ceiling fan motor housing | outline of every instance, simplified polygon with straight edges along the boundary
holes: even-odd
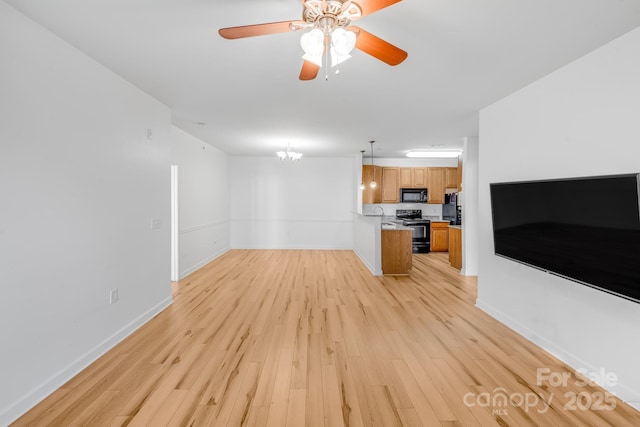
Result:
[[[303,19],[304,21],[326,31],[330,31],[335,28],[343,28],[349,25],[351,20],[360,18],[362,14],[360,7],[355,3],[353,3],[349,0],[344,1],[334,0],[323,1],[321,0],[307,0],[304,2]]]

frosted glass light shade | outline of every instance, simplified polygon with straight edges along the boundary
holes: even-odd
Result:
[[[324,34],[322,30],[316,28],[307,33],[303,34],[300,41],[302,48],[306,54],[312,57],[322,56],[322,54],[324,51],[324,44],[325,38]]]
[[[334,67],[352,57],[350,54],[342,55],[338,54],[335,48],[333,46],[330,51],[331,53],[331,66]]]
[[[348,56],[350,52],[354,49],[356,42],[356,36],[354,32],[346,30],[342,28],[336,28],[333,32],[331,36],[332,42],[332,46],[338,56]]]

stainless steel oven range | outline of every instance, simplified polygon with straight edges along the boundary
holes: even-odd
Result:
[[[426,220],[422,219],[422,211],[418,209],[404,209],[402,210],[396,210],[396,218],[399,222],[401,220],[403,225],[407,226],[412,228],[412,253],[430,253],[430,220]]]

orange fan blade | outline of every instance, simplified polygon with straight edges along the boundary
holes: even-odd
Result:
[[[283,21],[281,22],[269,23],[223,28],[218,31],[223,38],[230,39],[234,39],[282,33],[292,31],[290,27],[291,22],[296,23],[299,21]]]
[[[398,65],[406,59],[408,55],[405,51],[375,36],[358,27],[349,27],[348,29],[359,33],[357,37],[355,47],[376,58],[392,66]]]
[[[321,67],[313,63],[305,60],[303,63],[299,78],[301,80],[311,80],[315,79]]]
[[[360,7],[362,11],[362,16],[365,16],[392,5],[402,0],[354,0],[354,3],[357,3]]]

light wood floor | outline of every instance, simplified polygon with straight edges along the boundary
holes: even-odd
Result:
[[[593,386],[578,387],[571,369],[474,307],[477,283],[448,266],[447,254],[416,255],[410,277],[373,277],[351,251],[319,251],[233,250],[174,286],[175,303],[17,421],[15,426],[165,426],[226,426],[255,425],[290,426],[398,426],[640,426],[640,413],[619,401],[604,401],[603,389]],[[548,368],[550,373],[570,375],[567,386],[553,387],[546,380],[538,384],[537,368]]]

